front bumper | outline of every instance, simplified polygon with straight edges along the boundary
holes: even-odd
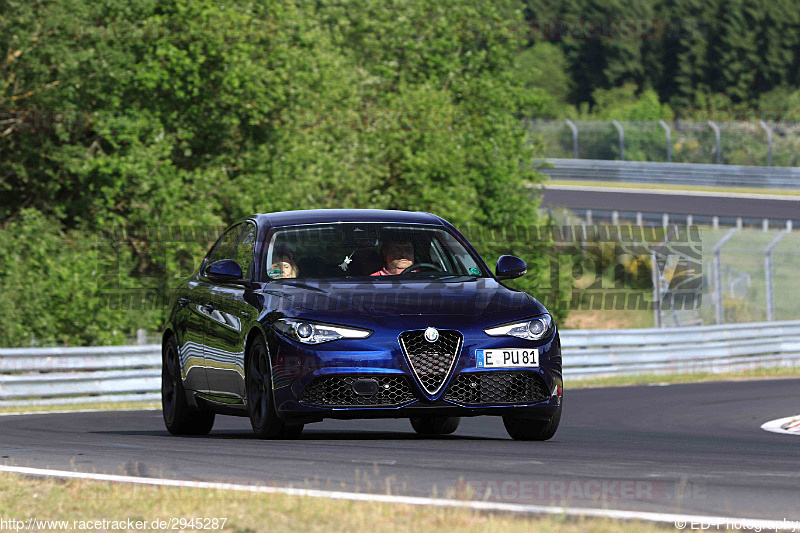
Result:
[[[464,340],[452,370],[440,391],[433,396],[424,391],[412,370],[397,341],[396,334],[376,335],[366,340],[351,341],[343,340],[312,346],[303,345],[274,333],[269,340],[272,361],[274,393],[278,415],[283,419],[301,423],[325,419],[407,418],[421,416],[457,416],[464,417],[485,415],[508,416],[537,420],[550,419],[560,406],[563,385],[559,337],[555,330],[549,338],[530,345],[539,349],[539,366],[521,369],[477,369],[475,350],[519,347],[520,341],[513,339],[489,337],[482,333],[463,331]],[[325,377],[336,378],[373,379],[383,383],[387,380],[404,380],[408,386],[408,393],[392,398],[391,405],[322,405],[324,401],[309,402],[308,388]],[[477,404],[463,401],[465,397],[452,394],[461,377],[478,377],[501,373],[516,373],[534,376],[544,391],[525,401],[517,397],[511,401],[490,401]]]

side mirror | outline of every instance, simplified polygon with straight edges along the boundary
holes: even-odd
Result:
[[[527,272],[527,265],[524,260],[512,255],[503,255],[498,260],[496,266],[496,277],[498,280],[513,279],[520,277]]]
[[[239,264],[235,261],[231,259],[222,259],[210,264],[205,270],[205,274],[210,280],[218,282],[229,282],[242,280],[243,276],[242,270]]]

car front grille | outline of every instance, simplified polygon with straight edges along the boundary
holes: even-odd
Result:
[[[506,372],[494,371],[460,374],[450,386],[445,395],[445,399],[459,403],[471,405],[484,404],[525,404],[536,403],[546,400],[549,395],[547,388],[542,378],[537,373],[531,372],[510,371]]]
[[[412,401],[416,399],[406,379],[401,376],[384,376],[366,375],[364,376],[332,376],[316,378],[305,388],[300,401],[306,405],[317,406],[349,407],[354,406],[381,406],[388,407],[401,405]],[[353,383],[359,379],[371,379],[378,382],[377,393],[373,395],[358,395],[353,388]]]
[[[459,332],[452,330],[441,330],[436,341],[432,342],[426,341],[424,329],[415,331],[407,331],[400,334],[399,338],[402,349],[412,371],[428,394],[436,394],[441,388],[452,370],[460,350],[463,338]]]

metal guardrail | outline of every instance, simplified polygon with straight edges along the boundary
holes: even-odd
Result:
[[[160,345],[138,345],[133,346],[78,347],[68,348],[24,348],[0,349],[0,406],[70,403],[91,403],[124,401],[159,400],[161,351]]]
[[[761,367],[788,366],[800,366],[800,321],[785,321],[781,322],[747,323],[712,326],[700,326],[666,329],[596,330],[564,330],[561,335],[565,377],[576,379],[591,377],[698,372],[716,372],[746,370]]]
[[[607,181],[709,186],[787,189],[800,189],[800,167],[770,167],[706,164],[574,159],[546,159],[553,166],[540,170],[554,179],[574,179],[594,181]]]
[[[800,366],[800,320],[792,321],[660,329],[602,330],[565,330],[560,333],[564,360],[564,374],[567,379],[644,374],[735,371],[761,367]],[[0,349],[0,406],[70,403],[88,403],[159,399],[160,377],[160,345],[155,345],[74,348],[34,348]]]

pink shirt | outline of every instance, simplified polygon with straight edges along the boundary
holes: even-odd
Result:
[[[370,276],[379,276],[392,275],[387,271],[385,267],[380,270],[371,274]]]

